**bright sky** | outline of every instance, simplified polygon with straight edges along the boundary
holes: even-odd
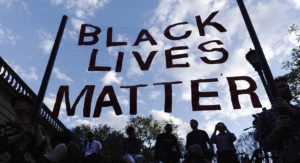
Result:
[[[113,85],[117,97],[123,111],[122,115],[116,116],[111,107],[103,108],[100,118],[83,118],[82,108],[83,104],[82,100],[76,110],[75,116],[71,117],[67,116],[64,108],[60,111],[59,119],[70,128],[80,124],[107,124],[118,130],[124,128],[129,117],[129,89],[119,89],[123,86],[142,84],[148,84],[148,86],[138,90],[138,115],[153,115],[156,120],[171,120],[179,126],[179,133],[183,138],[190,130],[189,119],[198,119],[199,127],[211,134],[217,122],[222,121],[227,125],[229,130],[239,135],[243,132],[243,129],[252,126],[252,114],[260,112],[260,108],[253,108],[247,95],[240,98],[242,108],[234,111],[231,103],[229,89],[226,77],[235,76],[249,76],[255,80],[258,86],[257,93],[263,106],[269,107],[269,103],[261,83],[257,74],[245,59],[245,55],[253,46],[248,34],[236,2],[232,0],[128,0],[45,0],[36,1],[15,0],[0,0],[0,54],[37,94],[62,15],[67,15],[69,17],[44,102],[52,109],[55,102],[55,98],[60,85],[69,85],[71,104],[85,85],[96,85],[93,99],[91,116],[93,114],[96,100],[105,85]],[[291,49],[296,45],[292,35],[288,35],[288,27],[293,23],[299,23],[300,0],[265,0],[257,1],[245,0],[245,3],[274,76],[282,75],[286,72],[281,70],[282,62],[288,59]],[[218,91],[219,97],[205,98],[200,99],[200,104],[220,104],[223,110],[192,112],[190,80],[204,79],[217,78],[218,82],[200,85],[199,91]],[[212,44],[206,48],[224,47],[228,52],[229,56],[226,62],[221,64],[209,65],[200,60],[201,56],[211,57],[211,59],[220,57],[220,53],[205,53],[198,49],[198,45],[209,40],[221,40],[224,45]],[[101,27],[100,40],[96,45],[88,46],[78,46],[79,33],[81,25],[85,23]],[[124,52],[123,68],[121,72],[88,72],[89,61],[92,49],[98,49],[97,65],[115,67],[118,51]],[[188,53],[188,57],[176,60],[175,63],[190,63],[190,68],[166,68],[165,50],[176,46],[188,46],[190,49],[178,51],[182,53]],[[220,11],[212,20],[223,25],[227,31],[222,33],[210,26],[205,29],[206,35],[200,37],[197,29],[195,17],[199,15],[204,21],[213,11]],[[153,86],[153,83],[183,81],[183,84],[173,85],[173,110],[171,114],[164,112],[164,91],[163,86]],[[163,32],[168,25],[185,21],[189,23],[173,29],[171,33],[179,35],[188,30],[192,30],[192,35],[188,39],[175,41],[171,41],[164,37]],[[144,60],[153,49],[158,51],[148,71],[141,71],[131,51],[139,51]],[[153,46],[148,42],[142,42],[137,46],[132,46],[141,29],[147,29],[157,42],[157,46]],[[113,40],[129,42],[127,46],[105,48],[107,27],[113,27]],[[248,88],[247,83],[239,82],[238,89]]]

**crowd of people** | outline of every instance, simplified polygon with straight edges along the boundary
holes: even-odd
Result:
[[[34,104],[29,97],[23,95],[17,97],[12,100],[12,105],[17,116],[15,122],[7,122],[0,125],[0,163],[65,163],[77,163],[81,162],[86,163],[96,163],[103,161],[102,148],[101,142],[95,139],[95,134],[91,131],[87,132],[86,137],[87,140],[82,150],[76,144],[72,139],[72,132],[67,130],[57,134],[48,142],[44,130],[41,125],[31,125],[30,114]],[[286,77],[277,77],[275,81],[278,97],[274,99],[271,109],[265,110],[255,116],[254,125],[255,140],[259,142],[262,151],[272,153],[272,158],[274,163],[300,163],[300,109],[290,103],[292,96],[287,81]],[[186,135],[185,152],[181,152],[178,139],[172,132],[174,127],[170,124],[165,125],[165,131],[157,136],[154,148],[154,156],[155,162],[172,163],[176,163],[182,161],[186,163],[211,163],[215,155],[218,163],[238,163],[234,142],[236,137],[226,126],[222,121],[216,124],[213,133],[210,138],[206,131],[198,129],[198,121],[193,118],[190,122],[191,131]],[[122,162],[129,163],[135,163],[146,162],[142,153],[143,142],[137,138],[134,126],[130,126],[126,128],[127,137],[123,141],[123,151]],[[216,151],[214,148],[214,143],[216,146]]]

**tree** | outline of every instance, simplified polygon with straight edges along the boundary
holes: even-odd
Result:
[[[92,131],[95,135],[95,139],[100,141],[103,147],[102,151],[104,159],[104,162],[120,162],[123,156],[123,146],[124,132],[114,130],[110,127],[106,125],[100,125],[92,127],[89,125],[81,125],[76,127],[72,130],[74,135],[75,142],[83,149],[83,148],[87,141],[85,137],[88,131]],[[130,118],[126,127],[131,126],[135,127],[137,138],[143,141],[142,153],[147,161],[153,160],[153,144],[160,133],[164,132],[164,126],[169,122],[173,127],[173,133],[178,139],[181,149],[183,149],[183,139],[178,137],[177,130],[178,126],[174,125],[172,121],[160,121],[154,120],[151,115],[147,117],[138,116]]]
[[[300,103],[300,29],[299,25],[295,25],[295,24],[291,26],[290,25],[289,33],[295,35],[296,37],[296,41],[297,41],[299,45],[293,49],[291,54],[292,60],[290,61],[285,61],[283,64],[283,68],[290,71],[290,72],[285,75],[288,77],[290,87],[294,98],[293,100],[299,105]]]
[[[238,138],[235,144],[235,148],[236,148],[238,154],[240,154],[240,156],[244,156],[241,159],[247,162],[247,161],[245,160],[249,155],[251,159],[249,160],[250,162],[259,163],[266,162],[264,163],[269,163],[270,161],[271,156],[270,154],[272,153],[263,150],[260,145],[259,142],[254,139],[254,131],[251,132],[245,133],[244,133]]]
[[[124,138],[124,134],[120,131],[113,130],[113,129],[106,125],[100,125],[93,127],[92,127],[88,125],[81,125],[74,128],[73,131],[75,142],[83,148],[86,143],[86,140],[85,135],[86,135],[88,131],[92,131],[95,135],[95,139],[100,141],[102,145],[102,150],[103,158],[104,162],[119,162],[123,156],[123,147],[122,143]]]
[[[147,117],[138,116],[130,118],[128,123],[127,126],[133,126],[135,129],[137,138],[148,145],[148,148],[152,148],[152,145],[158,134],[162,133],[164,130],[164,125],[163,123],[153,119],[154,118],[150,115],[151,116]]]
[[[86,138],[87,132],[92,130],[91,126],[87,125],[83,125],[85,124],[78,126],[76,126],[76,127],[72,129],[74,140],[75,144],[76,142],[78,146],[79,146],[82,150],[86,141]]]
[[[249,133],[244,133],[240,135],[238,139],[236,140],[235,147],[237,151],[237,153],[241,153],[248,154],[250,156],[251,156],[254,150],[259,148],[259,144],[258,142],[254,140],[254,132],[247,132]]]
[[[142,151],[143,156],[145,157],[147,161],[149,161],[153,160],[153,144],[154,144],[157,137],[160,133],[164,132],[164,126],[168,123],[172,125],[173,129],[173,133],[178,139],[178,140],[182,150],[183,148],[183,139],[178,136],[177,130],[178,126],[176,125],[171,121],[160,121],[154,120],[152,115],[151,115],[147,117],[138,116],[130,118],[128,122],[127,127],[130,126],[134,127],[136,131],[136,135],[138,139],[142,140],[143,144],[144,143]]]

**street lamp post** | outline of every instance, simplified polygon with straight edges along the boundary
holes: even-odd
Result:
[[[272,96],[270,92],[269,87],[267,83],[266,79],[263,73],[263,71],[260,65],[260,63],[257,57],[256,51],[252,49],[251,48],[247,54],[246,53],[246,58],[248,62],[252,65],[256,72],[257,70],[258,74],[259,75],[264,87],[267,94],[270,102],[272,102],[273,97]]]
[[[270,69],[266,59],[263,52],[262,48],[260,44],[252,23],[245,6],[243,0],[237,0],[238,5],[240,9],[247,28],[251,39],[255,48],[256,54],[257,54],[257,58],[260,64],[262,70],[265,77],[265,80],[269,89],[268,89],[273,98],[270,99],[272,99],[277,97],[277,94],[275,85],[272,73]],[[271,102],[272,104],[272,101]]]

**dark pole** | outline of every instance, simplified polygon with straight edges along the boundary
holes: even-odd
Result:
[[[245,6],[243,0],[237,0],[237,2],[241,11],[243,17],[247,28],[250,36],[255,48],[255,50],[257,53],[258,59],[259,61],[265,76],[268,87],[270,91],[272,97],[277,97],[277,95],[273,77],[272,73],[269,67],[266,59],[262,49],[255,31],[249,16]]]
[[[266,92],[270,102],[272,102],[273,101],[272,96],[271,94],[267,83],[263,73],[261,69],[256,71],[258,72],[258,73],[260,77]]]
[[[269,87],[264,75],[259,61],[257,56],[257,52],[254,50],[250,49],[248,53],[246,54],[246,58],[247,60],[257,72],[262,82],[269,99],[270,102],[272,102],[272,98],[273,98],[270,92]]]
[[[45,72],[43,78],[38,94],[37,98],[34,100],[36,100],[35,109],[33,110],[32,117],[33,123],[37,123],[39,120],[40,112],[43,102],[43,101],[46,91],[49,81],[52,71],[57,54],[59,47],[64,31],[65,27],[68,18],[65,14],[62,18],[59,28],[50,56]]]

